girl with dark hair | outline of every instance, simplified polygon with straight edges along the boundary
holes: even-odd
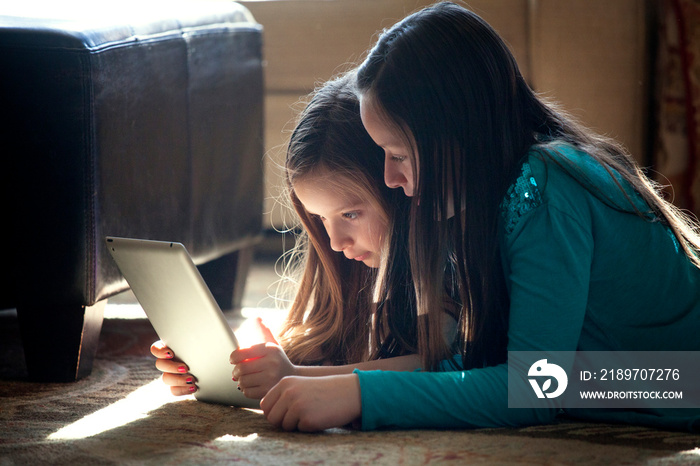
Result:
[[[363,126],[385,153],[384,180],[389,187],[400,188],[412,199],[408,245],[416,299],[418,351],[426,368],[433,369],[452,352],[442,335],[444,289],[456,289],[459,297],[458,327],[462,370],[450,372],[416,372],[358,371],[342,379],[318,380],[312,393],[307,395],[308,381],[283,379],[260,403],[269,421],[286,429],[317,430],[359,420],[364,430],[388,426],[454,428],[517,426],[552,422],[561,409],[555,398],[544,408],[508,408],[508,352],[543,351],[700,351],[700,238],[697,224],[668,203],[621,146],[586,129],[529,89],[505,43],[484,20],[461,6],[446,1],[414,13],[384,32],[356,73]],[[700,409],[569,410],[570,416],[700,431]],[[517,389],[533,391],[526,383]],[[569,371],[574,361],[563,363]],[[331,389],[343,396],[333,398]]]
[[[354,92],[354,74],[346,74],[317,90],[301,115],[289,143],[285,166],[289,200],[300,221],[296,245],[287,258],[290,281],[298,284],[288,317],[281,332],[279,345],[264,324],[263,331],[271,341],[234,351],[231,356],[233,376],[246,396],[260,399],[283,377],[349,374],[356,368],[395,370],[413,370],[420,367],[420,360],[416,355],[415,312],[411,311],[415,304],[407,255],[404,248],[406,232],[405,220],[410,203],[404,195],[385,186],[382,179],[383,153],[367,134],[360,119],[359,102]],[[155,365],[164,372],[163,380],[175,395],[185,395],[196,391],[196,380],[188,373],[186,363],[174,360],[172,351],[157,341],[150,350],[158,359]],[[393,250],[391,262],[386,260],[389,250]],[[378,271],[385,280],[377,284]]]

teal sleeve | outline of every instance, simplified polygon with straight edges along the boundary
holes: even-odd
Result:
[[[526,351],[552,350],[575,351],[585,315],[593,242],[585,217],[575,218],[555,207],[544,204],[524,215],[504,241],[504,268],[511,298],[509,333],[509,350]],[[549,408],[508,408],[508,369],[506,364],[493,367],[449,372],[412,372],[355,371],[359,377],[362,401],[362,429],[373,429],[385,426],[408,428],[470,428],[531,425],[551,422],[560,409],[553,399]],[[516,390],[532,390],[529,386],[514,387]]]
[[[504,256],[504,268],[511,298],[509,324],[508,351],[576,351],[586,313],[593,251],[593,239],[590,227],[553,206],[544,206],[522,221],[528,220],[521,230],[516,229],[507,241]]]
[[[506,364],[472,371],[423,372],[356,371],[360,380],[362,411],[362,430],[371,430],[383,427],[414,428],[473,428],[529,425],[551,422],[556,414],[556,409],[507,409],[507,369]]]

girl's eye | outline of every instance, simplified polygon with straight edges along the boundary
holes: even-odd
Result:
[[[402,162],[406,160],[407,158],[407,156],[396,156],[392,155],[391,158],[392,161],[397,162]]]
[[[346,212],[348,213],[343,213],[342,216],[347,219],[353,220],[358,218],[359,214],[358,212]]]

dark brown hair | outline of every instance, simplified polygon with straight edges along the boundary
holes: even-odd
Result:
[[[506,361],[509,299],[502,270],[498,240],[499,205],[531,147],[564,141],[590,154],[614,177],[616,171],[644,198],[654,214],[671,228],[691,261],[700,266],[700,241],[696,226],[674,207],[659,196],[657,187],[644,175],[632,158],[618,145],[584,128],[554,106],[537,96],[525,82],[509,49],[496,32],[476,14],[454,3],[442,2],[414,13],[384,32],[358,70],[357,87],[362,99],[370,99],[386,122],[404,133],[408,145],[414,148],[414,173],[421,173],[415,184],[410,231],[410,258],[419,312],[428,316],[425,325],[420,325],[419,347],[427,366],[433,367],[450,353],[440,334],[445,270],[454,263],[456,285],[459,289],[462,306],[460,320],[463,362],[467,368],[500,363]],[[557,156],[551,160],[561,164],[578,182],[597,194],[573,164]],[[645,216],[649,215],[627,205],[626,210]],[[460,213],[448,222],[448,211]]]

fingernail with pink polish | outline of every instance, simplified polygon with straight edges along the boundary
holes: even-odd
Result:
[[[179,366],[177,370],[179,370],[177,371],[181,373],[185,373],[187,372],[187,368],[186,370],[185,366]]]
[[[189,391],[192,393],[196,391],[196,387],[195,386],[191,386],[190,388],[189,386]]]
[[[193,379],[192,377],[188,377],[186,380],[187,385],[188,384],[192,384],[193,383]]]

